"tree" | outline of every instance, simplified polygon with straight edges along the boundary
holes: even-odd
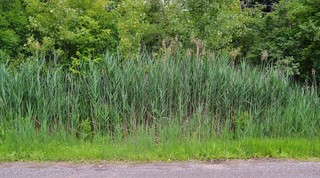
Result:
[[[15,57],[21,52],[23,44],[25,42],[27,18],[24,12],[23,3],[19,0],[1,0],[0,3],[0,55],[5,55],[9,56],[10,55]]]
[[[218,50],[230,47],[231,39],[233,35],[241,25],[240,17],[242,17],[241,12],[240,4],[238,0],[185,0],[186,7],[190,15],[192,21],[193,31],[193,35],[198,39],[202,40],[207,48]]]
[[[320,37],[319,33],[320,29],[320,14],[320,2],[316,0],[301,1],[297,0],[290,1],[279,1],[279,4],[274,6],[274,11],[263,16],[258,14],[254,16],[249,15],[245,22],[246,30],[242,32],[243,34],[238,36],[233,39],[235,46],[240,47],[242,56],[258,64],[267,62],[268,63],[275,64],[286,73],[303,82],[307,81],[315,83],[320,81],[320,64],[319,60],[320,56]],[[252,8],[251,15],[256,10]]]
[[[107,0],[98,0],[94,1],[88,0],[79,1],[75,0],[63,1],[57,0],[53,0],[45,2],[41,2],[37,0],[25,0],[27,4],[27,11],[29,16],[29,26],[30,34],[28,42],[29,51],[40,55],[41,58],[49,60],[52,59],[57,64],[59,57],[69,60],[73,57],[83,57],[94,58],[102,54],[107,50],[116,46],[116,22],[113,12],[107,11],[107,7],[113,3]]]

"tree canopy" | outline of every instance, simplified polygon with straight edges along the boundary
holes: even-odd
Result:
[[[255,64],[273,64],[297,79],[310,81],[320,77],[319,19],[320,5],[318,0],[308,0],[304,1],[294,0],[290,1],[280,0],[194,0],[85,0],[1,0],[0,7],[0,60],[8,60],[20,63],[33,58],[42,60],[50,63],[70,65],[75,61],[83,59],[98,59],[107,52],[120,54],[126,59],[131,59],[146,53],[154,55],[177,52],[177,49],[196,55],[204,54],[208,51],[227,51],[232,52],[234,58],[244,58]]]

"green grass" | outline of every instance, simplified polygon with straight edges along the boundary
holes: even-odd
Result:
[[[83,62],[73,69],[79,72],[70,72],[62,68],[50,68],[36,61],[24,64],[17,69],[0,63],[0,140],[1,160],[81,160],[85,159],[132,160],[177,160],[200,159],[264,157],[287,157],[308,158],[319,157],[320,115],[318,93],[314,90],[292,84],[288,78],[280,72],[272,68],[258,69],[243,63],[236,67],[230,66],[230,60],[226,55],[212,56],[200,59],[176,55],[166,60],[145,58],[139,61],[122,61],[119,57],[107,56],[100,62]]]
[[[104,160],[113,161],[135,161],[139,162],[168,161],[203,160],[226,159],[238,159],[261,158],[284,158],[308,160],[319,161],[320,155],[320,140],[310,140],[298,138],[293,139],[256,139],[234,140],[211,140],[201,141],[174,141],[157,145],[139,141],[130,140],[119,142],[108,142],[104,141],[86,142],[68,143],[50,142],[46,144],[40,143],[35,143],[21,147],[19,151],[15,150],[9,145],[4,145],[0,146],[0,161],[74,161],[78,162],[85,161],[100,161]]]

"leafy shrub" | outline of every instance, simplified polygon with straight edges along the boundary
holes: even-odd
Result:
[[[13,0],[2,2],[3,0],[0,3],[0,10],[1,8],[0,15],[0,55],[6,56],[10,55],[15,56],[20,52],[21,52],[23,44],[25,43],[25,39],[27,26],[27,17],[24,12],[22,4],[20,0]]]
[[[280,68],[290,72],[288,73],[301,81],[310,80],[313,78],[312,73],[313,70],[318,80],[320,75],[320,64],[319,60],[320,56],[320,23],[319,19],[320,15],[319,1],[315,0],[304,1],[295,0],[291,1],[281,1],[276,5],[274,7],[274,11],[268,14],[258,13],[256,9],[248,10],[252,15],[247,17],[243,23],[247,26],[243,30],[241,35],[234,37],[234,45],[241,48],[241,52],[244,57],[258,64],[266,63],[276,63],[281,66]],[[267,52],[267,58],[262,57],[263,52]]]
[[[93,137],[93,133],[91,128],[90,119],[87,118],[87,119],[81,121],[80,126],[80,138],[84,140],[92,139]]]
[[[106,10],[107,6],[112,4],[112,2],[107,0],[101,0],[93,1],[89,0],[79,1],[74,0],[64,1],[56,0],[43,2],[36,0],[25,0],[27,5],[26,9],[29,16],[29,30],[30,34],[28,40],[27,47],[37,58],[41,58],[49,60],[53,60],[57,63],[59,57],[63,59],[69,59],[72,57],[80,57],[84,55],[90,58],[94,58],[102,54],[107,50],[112,50],[111,48],[115,46],[115,33],[117,33],[115,22],[111,19],[115,18],[113,13]]]

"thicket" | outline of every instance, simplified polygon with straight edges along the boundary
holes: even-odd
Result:
[[[68,66],[72,71],[76,68],[80,61],[85,59],[98,60],[103,56],[106,51],[116,54],[121,54],[126,60],[133,56],[137,57],[147,53],[159,56],[177,49],[196,55],[202,55],[209,51],[229,51],[235,60],[239,61],[244,58],[255,64],[271,64],[275,65],[295,78],[301,81],[315,84],[320,80],[319,43],[320,37],[319,33],[320,5],[318,0],[266,1],[258,1],[220,0],[176,0],[172,1],[150,0],[97,0],[93,1],[89,0],[78,1],[74,0],[63,1],[59,0],[44,1],[36,0],[0,0],[0,53],[2,62],[9,61],[14,64],[20,64],[29,59],[39,58],[48,63]]]
[[[270,63],[274,64],[278,66],[296,79],[305,82],[316,84],[320,78],[320,53],[319,49],[320,45],[320,1],[315,0],[297,1],[286,1],[282,0],[275,4],[274,4],[272,13],[262,14],[255,10],[253,11],[249,10],[248,13],[252,14],[251,19],[247,17],[244,21],[245,26],[241,32],[234,38],[233,45],[235,48],[240,47],[241,54],[247,59],[259,64]]]

